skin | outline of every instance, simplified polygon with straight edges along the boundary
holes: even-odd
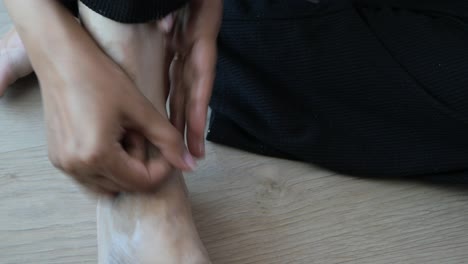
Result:
[[[167,60],[164,72],[170,73],[170,81],[166,81],[165,85],[170,92],[170,121],[179,131],[181,136],[186,134],[188,147],[192,155],[199,158],[204,157],[204,134],[208,105],[211,94],[215,71],[216,57],[216,40],[221,21],[222,7],[222,0],[193,0],[183,13],[170,15],[158,23],[158,27],[165,33],[168,44],[166,48]],[[75,136],[80,133],[70,134],[62,138],[62,144],[57,144],[51,132],[50,157],[54,165],[72,176],[85,186],[95,191],[113,192],[133,190],[138,191],[151,190],[165,177],[164,173],[170,162],[182,169],[191,168],[195,166],[192,156],[183,150],[182,157],[183,161],[180,161],[181,144],[173,137],[154,137],[155,129],[147,129],[152,124],[155,128],[157,123],[144,124],[140,124],[125,130],[124,135],[115,128],[119,122],[113,122],[114,136],[113,140],[96,144],[90,144],[87,153],[77,153],[74,147],[83,145]],[[34,5],[40,4],[30,0],[12,1],[5,1],[16,24],[24,28],[22,35],[30,42],[39,39],[43,45],[35,49],[31,48],[37,55],[36,64],[40,67],[49,60],[61,69],[62,63],[59,59],[50,59],[57,56],[56,50],[71,46],[79,46],[82,41],[86,42],[87,38],[78,40],[78,36],[73,36],[72,31],[80,31],[63,10],[55,3],[42,3],[38,6],[60,14],[54,18],[61,22],[67,21],[73,27],[67,28],[66,24],[51,24],[52,20],[45,20],[38,16],[37,10],[32,11]],[[0,97],[8,87],[18,79],[32,72],[32,66],[22,42],[14,28],[0,41]],[[137,164],[129,159],[115,141],[119,135],[127,145],[135,142],[142,133],[149,134],[148,138],[159,147],[165,147],[170,150],[163,151],[164,156],[169,162],[146,166],[147,172],[143,172],[141,164]],[[113,151],[118,150],[121,158],[114,158],[134,167],[129,169],[137,173],[133,180],[126,179],[123,185],[121,178],[126,178],[121,174],[112,176],[109,171],[103,176],[103,169],[96,168],[101,159],[111,148],[102,148],[110,144],[114,146]],[[52,47],[53,54],[46,54],[51,42],[42,42],[45,35],[49,36],[52,31],[61,45]],[[94,73],[76,72],[77,77],[87,78],[94,86],[98,85]],[[38,72],[39,80],[47,83],[52,74],[45,75]],[[70,54],[68,48],[63,56],[69,61],[78,54]],[[102,130],[112,122],[104,122],[103,126],[96,128]],[[86,55],[101,55],[101,50],[90,53]],[[32,23],[35,19],[42,19],[40,24]],[[73,87],[77,85],[66,81],[67,86]],[[81,101],[76,103],[79,112],[81,108]],[[75,152],[68,155],[63,143],[69,147],[67,152]],[[81,172],[86,165],[92,168]],[[48,126],[50,132],[55,126]],[[173,141],[161,142],[169,138]],[[136,182],[140,182],[136,185],[128,187]],[[54,101],[61,98],[56,96]],[[60,127],[54,131],[61,131]],[[109,80],[107,85],[112,86]],[[117,180],[122,183],[115,184]],[[44,91],[44,95],[50,94]]]
[[[93,191],[114,193],[121,191],[152,191],[169,173],[172,166],[185,170],[193,169],[195,165],[193,158],[186,149],[181,134],[151,104],[135,86],[127,74],[117,65],[105,55],[89,35],[67,11],[57,1],[6,0],[5,4],[22,40],[40,82],[48,134],[49,155],[53,164]],[[148,140],[158,148],[162,155],[145,162],[132,158],[120,143],[134,131]]]
[[[107,197],[100,197],[97,210],[99,259],[99,264],[121,263],[144,264],[206,264],[211,263],[194,224],[183,178],[180,170],[173,170],[170,177],[163,182],[155,192],[143,194],[139,193],[121,193],[117,198]],[[155,23],[127,25],[118,23],[101,16],[83,5],[80,5],[80,14],[83,24],[104,52],[129,75],[136,86],[153,105],[157,109],[167,118],[166,107],[167,90],[164,85],[167,81],[168,75],[163,71],[167,66],[167,55],[165,47],[166,40],[164,35]],[[160,154],[156,148],[141,138],[136,140],[129,152],[135,158],[143,161]],[[147,151],[140,152],[141,148]]]
[[[32,62],[40,68],[50,66],[63,67],[63,61],[44,62],[51,59],[46,56],[61,56],[65,59],[75,62],[77,69],[70,67],[59,73],[69,78],[68,70],[77,72],[70,81],[62,76],[56,76],[58,70],[44,73],[37,72],[44,90],[55,86],[51,95],[59,98],[61,103],[70,104],[74,108],[82,109],[82,102],[73,102],[77,96],[83,96],[83,93],[73,93],[65,89],[73,81],[78,82],[80,89],[85,89],[87,84],[92,88],[110,86],[123,83],[125,87],[112,93],[125,93],[128,100],[130,85],[139,90],[163,117],[167,118],[165,106],[168,89],[171,89],[171,120],[181,132],[187,130],[187,138],[190,150],[194,156],[200,157],[204,155],[204,144],[203,139],[208,101],[211,93],[216,57],[216,37],[221,17],[221,1],[192,1],[189,14],[173,15],[161,21],[157,26],[161,31],[156,31],[154,25],[125,26],[105,19],[80,5],[80,10],[85,24],[95,41],[100,51],[95,51],[91,44],[84,45],[86,49],[78,49],[78,57],[67,54],[47,54],[46,50],[35,50],[37,59]],[[124,263],[165,263],[204,264],[211,263],[200,239],[193,221],[185,185],[180,171],[168,168],[169,178],[160,180],[158,188],[149,193],[121,193],[117,198],[101,195],[98,208],[99,263],[113,263],[118,260]],[[130,159],[143,164],[151,163],[161,155],[160,151],[147,141],[142,134],[134,129],[125,132],[122,140],[125,153]],[[7,78],[2,77],[2,64],[9,70],[17,70],[21,67],[31,67],[26,53],[20,40],[21,47],[17,50],[22,60],[10,59],[5,63],[0,60],[0,80],[6,80],[8,85],[24,75],[14,75]],[[100,101],[85,97],[85,101],[91,112],[103,110],[92,108],[110,98],[104,98]],[[102,73],[105,66],[109,67],[109,74],[103,76],[95,86],[94,72]],[[86,36],[69,31],[73,41],[81,43]],[[87,181],[81,181],[84,185],[93,190],[108,190]],[[97,56],[101,50],[114,64],[102,58],[95,61],[90,56]],[[87,133],[78,127],[79,132],[70,136],[78,139]],[[19,40],[16,30],[12,30],[4,41],[12,37]],[[66,116],[64,121],[69,122],[81,115]],[[105,167],[98,158],[90,164]],[[96,96],[96,90],[89,88],[86,92]],[[127,170],[119,175],[132,175],[132,171]],[[58,85],[46,78],[63,81]],[[82,73],[92,80],[83,81]],[[90,63],[78,60],[81,55]],[[42,38],[40,33],[29,38]],[[8,86],[0,82],[0,90]],[[4,45],[3,50],[7,51],[12,47]],[[112,85],[101,79],[113,80]],[[170,70],[172,80],[166,80]],[[47,49],[47,43],[42,43],[43,49]],[[74,43],[60,42],[65,45],[73,45]],[[126,75],[116,80],[116,75]],[[187,21],[195,27],[186,26]],[[74,151],[78,144],[69,149]],[[174,59],[176,51],[179,55]],[[54,50],[61,47],[51,47]],[[80,120],[86,123],[90,120]],[[168,44],[164,50],[164,43]]]
[[[170,115],[171,121],[183,135],[187,131],[187,143],[190,150],[196,157],[201,157],[205,154],[204,143],[204,135],[208,106],[215,76],[217,53],[217,37],[220,29],[222,14],[222,0],[193,0],[186,9],[176,15],[176,23],[168,37],[172,40],[167,52],[174,54],[170,69],[171,80]]]

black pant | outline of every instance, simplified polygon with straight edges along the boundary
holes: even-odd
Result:
[[[342,173],[367,176],[400,176],[409,177],[427,175],[445,179],[468,182],[468,0],[322,0],[318,1],[294,0],[225,0],[224,19],[219,39],[220,52],[216,82],[211,105],[213,111],[208,140],[262,154],[311,162]]]
[[[124,23],[142,23],[161,18],[185,5],[190,0],[80,0],[81,2],[94,11],[113,20]],[[76,15],[78,14],[78,0],[59,0]]]

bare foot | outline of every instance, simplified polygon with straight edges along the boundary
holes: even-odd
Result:
[[[173,175],[157,190],[152,194],[122,194],[115,199],[101,198],[97,207],[98,229],[99,263],[104,264],[126,263],[131,264],[206,264],[211,263],[200,239],[192,218],[190,206],[186,193],[186,188],[180,171],[174,171]],[[164,68],[165,62],[164,39],[162,34],[155,23],[144,24],[126,25],[114,22],[101,16],[80,3],[80,14],[83,24],[105,52],[130,75],[140,89],[160,112],[167,115],[165,105],[166,97]],[[151,149],[150,153],[157,155],[155,150]]]
[[[12,28],[8,33],[4,35],[0,42],[0,97],[4,94],[8,87],[19,79],[28,75],[32,73],[33,69],[28,57],[24,46],[15,28]]]
[[[188,200],[184,191],[184,182],[180,174],[175,174],[159,190],[153,194],[146,195],[124,194],[113,200],[100,198],[97,211],[98,227],[99,264],[121,263],[130,264],[206,264],[211,263],[196,230],[192,217]]]

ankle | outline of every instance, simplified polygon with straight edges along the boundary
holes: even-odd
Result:
[[[211,263],[194,224],[184,184],[180,174],[176,174],[165,182],[158,190],[151,194],[123,194],[115,200],[101,200],[98,209],[98,229],[101,236],[99,244],[100,258],[105,259],[99,263],[104,264],[112,263],[112,260],[130,260],[128,263],[143,264],[207,264]]]

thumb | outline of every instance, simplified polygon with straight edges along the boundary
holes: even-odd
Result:
[[[160,113],[155,109],[147,99],[142,96],[141,102],[134,106],[127,115],[130,119],[131,124],[135,127],[134,129],[146,138],[150,142],[157,147],[165,159],[174,167],[184,170],[194,170],[196,166],[195,160],[186,148],[183,137],[173,125]]]

